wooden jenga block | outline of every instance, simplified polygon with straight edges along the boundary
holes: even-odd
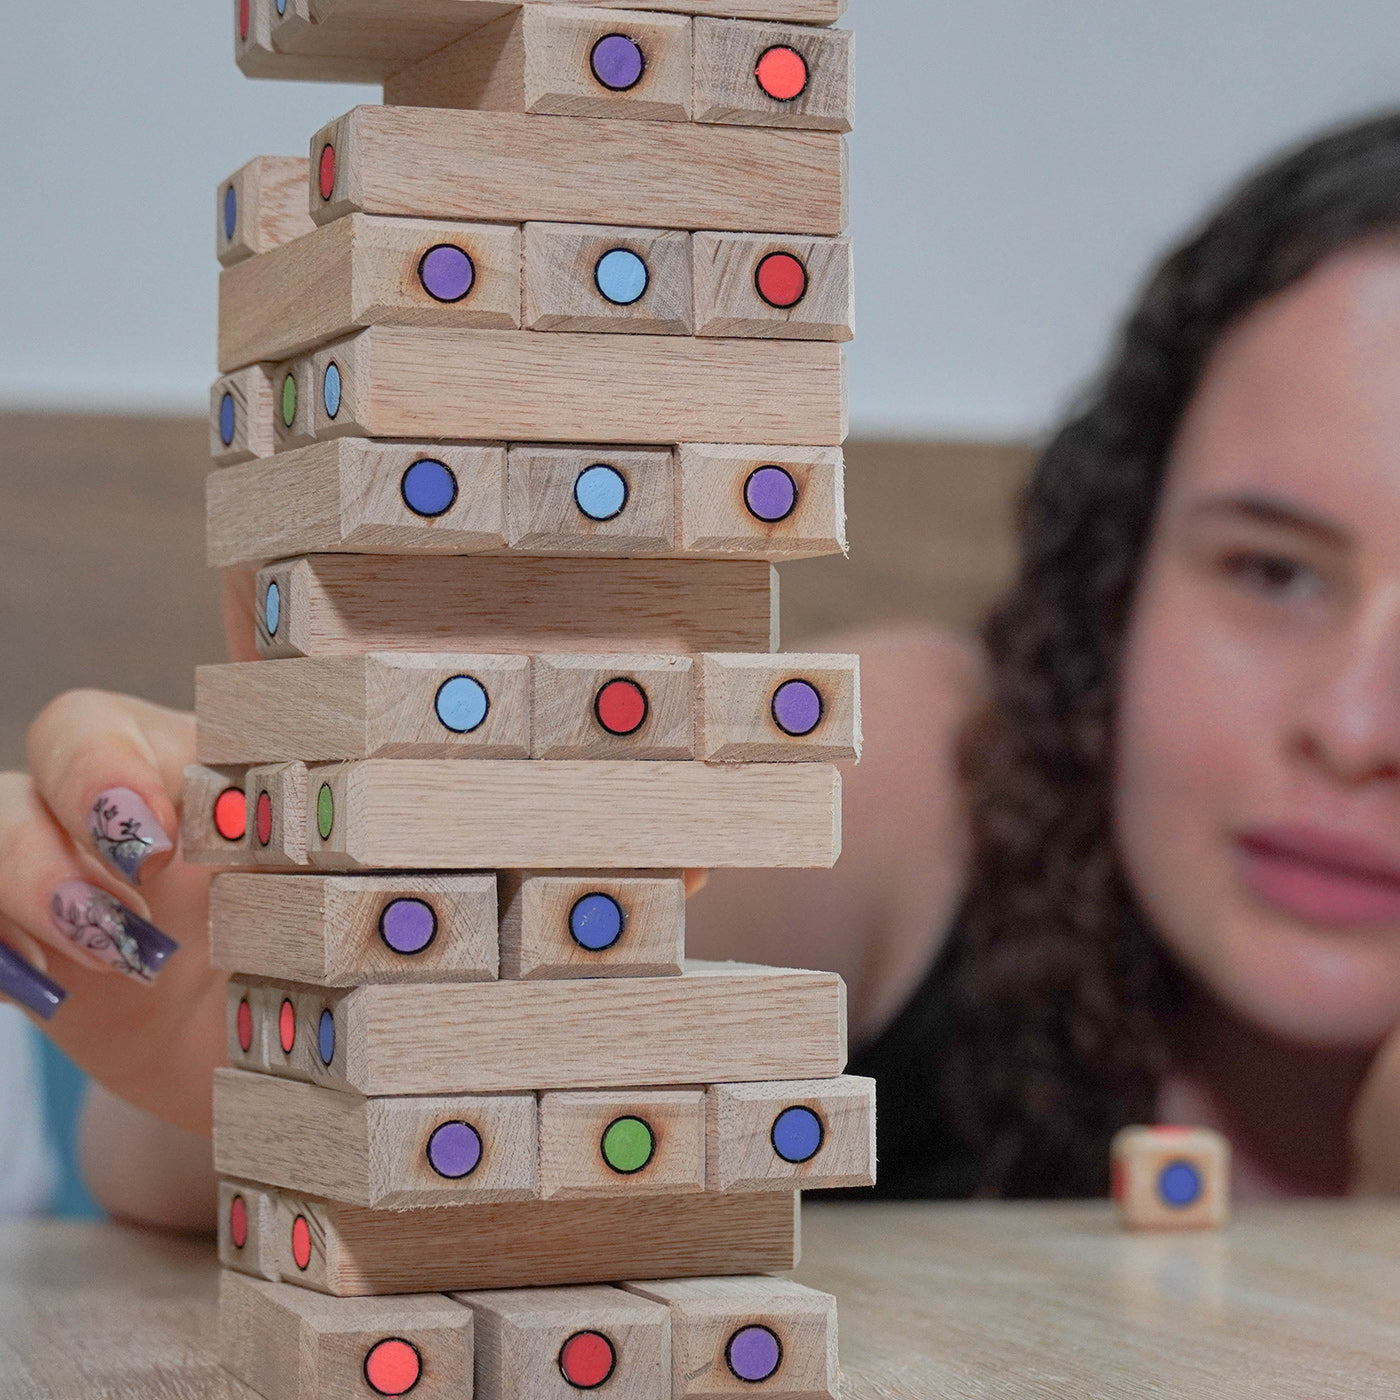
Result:
[[[271,250],[315,229],[308,200],[309,162],[306,157],[260,156],[247,163],[220,185],[217,194],[217,254],[219,262],[226,267]]]
[[[1208,1128],[1156,1127],[1126,1127],[1116,1134],[1111,1145],[1112,1191],[1125,1225],[1133,1228],[1156,1229],[1220,1228],[1228,1223],[1230,1207],[1230,1145],[1222,1135]]]
[[[520,654],[367,653],[356,656],[328,656],[202,667],[197,674],[198,747],[204,761],[219,763],[267,763],[293,760],[328,761],[370,757],[469,758],[525,758],[531,754],[531,660]]]
[[[322,129],[311,141],[313,219],[322,224],[353,212],[514,223],[541,221],[825,235],[842,234],[848,220],[844,138],[835,133],[733,127],[716,129],[685,122],[629,122],[595,118],[363,105]]]
[[[651,10],[703,15],[707,14],[818,25],[834,24],[845,12],[846,0],[647,0],[647,8]],[[616,5],[616,0],[544,0],[544,3],[570,3],[582,5]]]
[[[684,955],[685,883],[678,872],[503,873],[499,878],[501,976],[512,979],[617,976],[664,976],[681,974]]]
[[[549,1092],[540,1095],[540,1193],[544,1199],[576,1199],[598,1196],[635,1197],[697,1193],[705,1190],[705,1126],[704,1091],[696,1089],[609,1090],[571,1093]]]
[[[694,117],[698,122],[849,131],[854,103],[854,68],[853,35],[849,31],[767,23],[745,23],[724,19],[696,18],[693,31]]]
[[[244,849],[247,821],[243,770],[236,768],[215,769],[201,765],[192,765],[185,768],[181,814],[180,857],[189,863],[236,866],[250,864]]]
[[[875,1080],[843,1075],[836,1079],[715,1085],[707,1092],[707,1187],[713,1191],[746,1191],[844,1188],[873,1185],[875,1178]]]
[[[681,654],[708,651],[765,651],[775,646],[776,578],[771,566],[755,562],[623,561],[588,559],[484,559],[431,556],[380,559],[333,555],[286,560],[257,574],[257,642],[262,655],[274,658],[370,652],[604,652],[622,649]]]
[[[639,866],[724,868],[825,867],[835,862],[840,849],[839,772],[821,764],[713,765],[697,762],[489,760],[462,764],[408,759],[366,761],[315,769],[308,795],[308,854],[311,864],[325,870],[635,868]]]
[[[269,1039],[276,1033],[278,1012],[284,993],[281,985],[264,982],[251,977],[233,976],[228,981],[226,992],[226,1040],[228,1061],[233,1067],[264,1072],[269,1066]]]
[[[708,655],[699,658],[702,724],[699,757],[716,762],[834,761],[859,758],[861,748],[859,658],[853,655],[793,653],[776,656]]]
[[[285,7],[296,4],[298,0],[232,0],[235,52],[236,61],[245,76],[256,78],[281,78],[299,80],[373,81],[379,66],[354,57],[329,62],[313,55],[293,54],[277,51],[272,42],[272,24],[278,18],[277,5],[282,2]]]
[[[436,329],[423,327],[373,326],[276,371],[281,385],[289,374],[297,386],[273,421],[278,450],[329,437],[487,439],[663,445],[731,440],[740,422],[751,439],[819,446],[843,441],[847,430],[844,351],[836,344],[795,340],[774,344],[755,340],[586,333],[544,335],[529,331]]]
[[[675,1400],[718,1400],[738,1394],[764,1394],[780,1400],[837,1400],[838,1386],[836,1298],[792,1282],[780,1279],[731,1277],[628,1283],[625,1290],[670,1307],[672,1330],[672,1395]]]
[[[371,554],[470,554],[497,551],[505,546],[506,449],[501,445],[403,444],[339,438],[210,475],[206,482],[207,555],[211,567],[243,565],[312,552]]]
[[[697,685],[691,658],[619,654],[595,655],[539,655],[533,665],[533,698],[534,756],[543,759],[629,759],[672,760],[696,757]]]
[[[319,1086],[233,1069],[215,1071],[214,1120],[215,1168],[221,1173],[367,1207],[399,1209],[535,1199],[539,1195],[537,1102],[533,1094],[473,1096],[420,1096],[366,1099]]]
[[[474,1367],[473,1344],[474,1313],[463,1305],[438,1295],[379,1298],[329,1299],[284,1284],[227,1275],[221,1281],[219,1307],[220,1363],[267,1400],[359,1400],[366,1396],[400,1396],[412,1393],[416,1400],[472,1400]]]
[[[277,1254],[278,1243],[276,1210],[277,1204],[276,1194],[263,1187],[243,1182],[224,1180],[218,1186],[218,1248],[220,1264],[225,1268],[270,1280],[280,1279],[281,1269]]]
[[[854,336],[854,283],[852,250],[849,238],[811,239],[742,234],[696,233],[692,238],[695,290],[695,332],[701,336],[734,336],[792,340],[848,341]]]
[[[570,1400],[581,1392],[599,1390],[620,1400],[669,1400],[671,1389],[670,1316],[667,1308],[612,1287],[586,1286],[454,1294],[454,1299],[475,1313],[477,1372],[476,1400]]]
[[[521,324],[521,233],[516,227],[354,215],[319,229],[315,227],[303,237],[224,270],[219,282],[219,362],[222,369],[286,359],[370,325],[511,328]]]
[[[253,365],[218,379],[211,388],[210,427],[210,455],[216,466],[229,466],[254,459],[271,457],[278,447],[274,425],[277,408],[272,366]]]
[[[670,448],[617,449],[536,445],[511,445],[508,456],[508,536],[511,547],[537,554],[590,554],[632,557],[672,554],[676,548],[674,462]]]
[[[835,974],[723,964],[689,963],[680,977],[507,981],[488,984],[370,985],[347,990],[285,984],[263,1003],[278,1005],[266,1070],[372,1096],[523,1093],[545,1085],[565,1090],[835,1077],[841,1073],[846,1057],[844,985]]]
[[[289,361],[273,367],[270,374],[272,389],[272,436],[275,452],[282,452],[292,448],[307,446],[316,440],[315,396],[317,386],[320,382],[311,359],[301,361]]]
[[[843,454],[839,447],[774,448],[751,445],[683,445],[678,450],[676,475],[679,542],[682,551],[724,557],[802,558],[846,552]]]
[[[498,970],[496,877],[492,875],[404,875],[368,877],[228,873],[214,878],[210,898],[211,960],[216,967],[260,977],[279,977],[328,986],[350,986],[381,982],[494,981]]]
[[[307,865],[306,824],[308,769],[303,762],[287,761],[248,768],[245,776],[246,816],[245,848],[249,863],[284,868]]]
[[[694,330],[690,237],[687,232],[556,223],[527,223],[524,227],[524,324],[529,330],[667,335],[690,335]]]

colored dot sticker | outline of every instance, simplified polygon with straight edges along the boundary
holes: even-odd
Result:
[[[614,946],[620,939],[625,927],[625,914],[619,902],[609,895],[596,892],[582,896],[572,907],[569,916],[569,930],[572,938],[580,946],[590,951],[599,952]]]
[[[621,1175],[632,1175],[644,1169],[653,1158],[656,1146],[655,1135],[649,1125],[641,1119],[633,1116],[623,1116],[613,1121],[604,1132],[601,1141],[602,1158],[610,1168]]]
[[[304,1272],[309,1266],[311,1259],[311,1238],[309,1225],[305,1217],[299,1214],[294,1219],[291,1230],[291,1240],[293,1260],[299,1270]]]
[[[745,482],[744,497],[746,508],[757,519],[768,524],[774,524],[788,518],[795,510],[798,498],[798,488],[792,476],[784,468],[774,465],[765,465],[752,472]]]
[[[418,1351],[411,1343],[399,1338],[386,1338],[376,1343],[366,1354],[364,1364],[365,1379],[371,1390],[378,1395],[393,1397],[405,1395],[415,1387],[422,1375],[422,1359]]]
[[[602,728],[610,734],[623,737],[630,736],[640,730],[648,718],[649,706],[645,690],[636,682],[625,678],[617,678],[606,683],[599,691],[595,699],[595,715]]]
[[[792,102],[806,90],[809,79],[809,69],[806,61],[800,53],[788,46],[781,45],[768,48],[761,56],[755,68],[755,77],[762,91],[776,101]]]
[[[317,797],[317,824],[319,835],[323,841],[330,838],[334,825],[334,797],[330,784],[322,784]]]
[[[1203,1185],[1199,1171],[1193,1163],[1180,1159],[1169,1163],[1161,1172],[1158,1179],[1159,1194],[1166,1204],[1175,1208],[1185,1208],[1198,1201],[1202,1193]]]
[[[731,1336],[726,1347],[726,1362],[731,1372],[740,1380],[751,1383],[766,1381],[776,1373],[782,1361],[782,1348],[780,1340],[771,1329],[760,1325],[752,1325],[740,1329]]]
[[[342,401],[342,376],[337,364],[331,361],[324,372],[322,388],[323,404],[326,414],[333,420],[338,416]]]
[[[318,178],[319,191],[323,201],[329,202],[334,194],[336,178],[336,155],[333,145],[327,143],[323,148],[319,159]]]
[[[237,424],[236,404],[231,392],[225,392],[221,399],[219,413],[219,432],[221,441],[226,448],[231,445],[236,434]]]
[[[382,911],[379,921],[379,934],[384,943],[396,953],[407,956],[422,952],[434,941],[437,931],[437,916],[432,906],[422,900],[414,898],[402,898],[391,901]]]
[[[236,1194],[231,1201],[229,1214],[229,1232],[231,1241],[236,1248],[241,1249],[246,1246],[249,1232],[247,1206],[242,1194]]]
[[[318,1024],[318,1053],[323,1066],[329,1067],[334,1059],[336,1044],[336,1033],[333,1012],[328,1008],[324,1008],[321,1013]]]
[[[255,835],[260,846],[267,847],[270,843],[272,835],[273,813],[271,798],[268,792],[262,790],[258,795],[255,805]]]
[[[604,1335],[595,1331],[581,1331],[570,1337],[561,1349],[558,1362],[561,1373],[568,1384],[577,1389],[586,1390],[597,1389],[610,1380],[616,1365],[616,1351],[611,1341]]]
[[[242,1053],[246,1054],[250,1052],[253,1039],[253,1019],[251,1006],[249,1000],[245,997],[239,1003],[236,1015],[236,1032],[239,1046]]]
[[[490,708],[489,696],[484,686],[474,677],[463,674],[449,678],[438,689],[434,704],[435,712],[442,725],[453,733],[464,734],[473,732],[485,722]]]
[[[443,463],[434,459],[419,459],[405,471],[401,481],[401,495],[405,504],[413,513],[426,518],[435,518],[444,514],[455,504],[458,494],[458,486],[455,474]]]
[[[238,13],[239,36],[242,41],[247,41],[250,31],[251,9],[251,0],[239,0]]]
[[[418,272],[420,283],[429,296],[442,303],[454,303],[462,301],[471,292],[475,278],[474,262],[465,250],[454,244],[438,244],[428,250],[420,260]]]
[[[585,468],[575,481],[574,498],[579,510],[589,519],[602,522],[617,518],[625,508],[629,497],[629,489],[626,479],[616,468],[604,463],[596,463]]]
[[[648,269],[642,258],[629,249],[615,248],[604,254],[596,265],[595,280],[598,291],[610,303],[622,306],[634,305],[645,293],[649,283]]]
[[[603,86],[613,91],[626,91],[636,86],[645,72],[645,55],[640,45],[629,37],[619,33],[612,33],[598,40],[591,51],[590,66],[595,79]]]
[[[287,0],[275,0],[275,5],[277,13],[280,17],[285,17],[286,12]]]
[[[823,1145],[825,1129],[820,1118],[813,1110],[804,1106],[794,1106],[783,1110],[774,1121],[771,1131],[771,1140],[774,1150],[781,1159],[792,1164],[806,1163],[815,1157]]]
[[[430,1135],[427,1147],[427,1156],[430,1167],[437,1175],[450,1180],[463,1180],[478,1168],[483,1154],[483,1141],[477,1129],[465,1121],[455,1120],[439,1124]]]
[[[806,295],[808,280],[805,265],[794,255],[783,251],[769,254],[760,260],[755,271],[755,285],[759,295],[768,305],[777,309],[791,309],[801,302]]]
[[[296,1019],[294,1003],[289,999],[284,999],[281,1004],[279,1012],[279,1043],[284,1054],[290,1054],[294,1048],[296,1033]]]
[[[808,681],[797,679],[787,681],[778,687],[773,696],[771,710],[775,722],[784,733],[797,738],[811,734],[818,726],[823,716],[823,702],[819,691]]]
[[[284,377],[281,392],[281,401],[280,405],[282,422],[287,429],[291,429],[295,422],[298,399],[298,391],[295,375],[289,372]]]
[[[242,841],[246,834],[246,796],[242,788],[230,787],[223,790],[214,801],[213,818],[215,830],[222,839],[232,842]]]
[[[226,240],[232,240],[237,230],[238,203],[237,192],[231,184],[225,190],[223,204],[223,224],[224,236]]]
[[[275,636],[280,626],[281,599],[280,594],[280,586],[274,581],[269,583],[264,595],[264,619],[267,632],[271,636]]]

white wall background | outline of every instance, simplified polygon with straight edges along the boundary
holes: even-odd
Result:
[[[1149,260],[1252,161],[1326,123],[1400,101],[1400,5],[1384,0],[853,0],[847,21],[859,32],[859,131],[853,139],[853,224],[858,243],[860,339],[851,352],[854,427],[868,433],[1011,435],[1046,427],[1094,364]],[[202,410],[214,371],[213,188],[251,154],[304,151],[312,131],[372,90],[245,81],[232,63],[229,6],[224,0],[183,0],[147,7],[93,0],[22,4],[9,2],[0,47],[0,404]]]

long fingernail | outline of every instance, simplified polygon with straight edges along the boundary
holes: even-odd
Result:
[[[68,994],[64,989],[22,959],[7,946],[0,944],[0,993],[19,1003],[44,1020],[50,1020]]]
[[[89,814],[89,831],[100,853],[108,863],[134,884],[139,884],[139,869],[150,856],[173,849],[173,843],[141,796],[131,789],[119,787],[102,792],[95,800]]]
[[[130,976],[146,982],[153,981],[168,957],[179,949],[179,944],[156,927],[127,908],[106,891],[79,880],[69,880],[56,890],[51,903],[52,921],[63,935],[107,965]]]

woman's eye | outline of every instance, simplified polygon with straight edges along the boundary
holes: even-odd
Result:
[[[1322,591],[1322,581],[1316,570],[1299,560],[1282,555],[1248,551],[1226,554],[1221,561],[1222,572],[1259,591],[1296,597],[1313,597]]]

